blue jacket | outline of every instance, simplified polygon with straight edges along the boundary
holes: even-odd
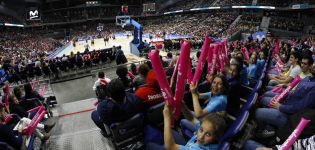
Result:
[[[119,104],[110,99],[106,99],[99,103],[97,107],[97,111],[100,117],[100,118],[105,124],[110,125],[113,123],[124,121],[130,118],[141,111],[142,109],[143,111],[143,104],[136,98],[134,94],[126,92],[126,102]]]
[[[280,107],[279,110],[282,112],[289,114],[293,114],[306,108],[314,108],[315,106],[315,78],[314,76],[312,77],[307,77],[300,81],[300,83],[299,83],[294,91],[290,93],[284,102]]]

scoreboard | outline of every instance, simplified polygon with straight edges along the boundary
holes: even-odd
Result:
[[[145,3],[147,4],[143,4],[143,12],[155,12],[156,11],[156,7],[155,3]]]

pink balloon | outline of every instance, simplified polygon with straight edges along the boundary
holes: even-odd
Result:
[[[294,79],[287,88],[283,91],[282,91],[280,95],[278,95],[274,98],[273,98],[272,102],[273,101],[281,103],[283,100],[289,93],[301,80],[300,76],[296,76]],[[269,105],[270,107],[271,105],[271,101]]]
[[[279,150],[289,150],[290,148],[294,143],[300,135],[304,129],[308,124],[311,121],[304,118],[301,118],[301,119],[295,130],[294,130],[288,138],[281,146]]]
[[[199,82],[201,75],[203,70],[204,64],[206,60],[209,49],[210,43],[211,43],[211,39],[210,38],[206,36],[201,50],[201,54],[198,61],[198,65],[197,65],[195,73],[193,79],[193,84],[195,84]]]
[[[161,89],[161,91],[166,102],[172,107],[174,107],[174,101],[173,94],[168,83],[164,69],[163,69],[161,61],[160,62],[159,52],[158,50],[154,50],[150,52],[149,55],[150,61],[151,59],[152,66],[157,75],[157,79]]]
[[[182,44],[181,49],[181,50],[179,62],[177,80],[176,84],[175,97],[175,108],[176,106],[175,113],[175,117],[176,121],[179,117],[181,112],[181,106],[184,95],[185,86],[187,77],[187,65],[191,65],[189,64],[190,50],[190,42],[188,41],[186,41]]]

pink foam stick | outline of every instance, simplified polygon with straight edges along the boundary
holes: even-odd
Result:
[[[4,123],[7,124],[13,119],[13,118],[12,114],[9,114],[5,116],[4,119]]]
[[[208,64],[208,73],[211,72],[212,66],[212,62],[213,52],[213,48],[214,50],[213,46],[210,46],[209,48],[207,60]]]
[[[296,128],[287,139],[281,146],[279,150],[289,150],[290,148],[294,143],[300,135],[306,126],[307,126],[310,121],[311,120],[304,119],[306,118],[301,118],[301,119],[299,123]]]
[[[181,53],[180,55],[177,79],[175,93],[175,99],[174,97],[175,103],[175,119],[176,121],[179,117],[181,112],[181,106],[184,95],[185,86],[187,77],[187,65],[191,65],[189,64],[190,46],[190,42],[188,41],[186,41],[182,44],[181,49]]]
[[[275,67],[277,68],[275,68],[278,73],[282,73],[281,69],[278,63],[276,63]]]
[[[44,96],[44,95],[46,91],[46,87],[44,83],[43,85],[41,85],[39,94],[40,96]]]
[[[178,70],[179,60],[180,59],[179,57],[177,61],[174,69],[173,72],[170,83],[170,87],[172,87],[174,82],[175,78],[176,75]]]
[[[37,118],[38,119],[33,120],[35,121],[32,120],[30,126],[28,127],[29,129],[27,133],[27,135],[31,135],[34,131],[39,123],[43,119],[46,112],[47,111],[44,111],[40,112]]]
[[[219,72],[223,73],[224,71],[224,64],[223,51],[223,47],[222,49],[223,45],[221,42],[219,45],[218,57],[219,55],[219,64],[220,64],[219,68]]]
[[[222,42],[223,44],[223,48],[222,46],[223,50],[223,56],[225,65],[229,64],[228,58],[228,54],[227,50],[228,48],[227,47],[227,43],[226,39],[222,41],[224,42]]]
[[[244,47],[240,50],[243,52],[244,58],[246,61],[249,61],[249,56],[248,51],[246,47]]]
[[[43,107],[42,106],[38,106],[36,107],[31,109],[27,111],[27,112],[31,113],[39,110],[39,108]]]
[[[278,64],[279,62],[279,65],[284,65],[284,64],[281,59],[279,55],[280,54],[275,54],[275,57],[277,61]]]
[[[209,49],[210,43],[211,43],[211,39],[210,38],[206,36],[205,39],[205,40],[202,47],[200,56],[198,62],[195,73],[193,79],[192,83],[194,84],[198,83],[198,82],[200,79],[203,69],[204,64],[206,60]]]
[[[272,101],[281,103],[283,100],[289,93],[301,80],[300,76],[296,76],[292,82],[290,84],[285,90],[281,92],[281,94],[277,96],[270,102],[269,106],[271,106]]]
[[[218,52],[218,44],[214,44],[214,48],[213,49],[211,66],[209,73],[211,75],[213,75],[215,71],[217,63],[217,58],[218,54],[217,56]],[[211,60],[209,60],[207,61],[211,61]]]
[[[5,84],[5,105],[8,106],[9,106],[9,100],[8,102],[9,98],[9,85],[7,81]]]
[[[188,67],[187,72],[187,77],[188,83],[191,83],[193,79],[193,74],[190,61],[189,60],[189,64],[186,66]]]
[[[132,72],[128,71],[128,76],[132,79],[136,78],[135,77]]]
[[[157,79],[161,89],[161,91],[166,102],[172,107],[174,107],[174,100],[173,95],[167,80],[165,72],[163,69],[160,59],[159,55],[159,51],[158,50],[154,50],[149,53],[149,57],[151,61],[152,65],[153,68],[157,75]]]

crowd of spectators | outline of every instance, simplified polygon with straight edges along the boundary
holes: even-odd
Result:
[[[248,5],[252,5],[252,2],[254,1],[250,0],[223,0],[221,1],[216,1],[218,2],[213,5],[216,6],[233,6]]]
[[[59,41],[51,38],[47,38],[41,35],[36,31],[29,30],[10,29],[6,28],[8,29],[0,30],[0,48],[3,49],[28,50],[41,51],[47,53],[48,53],[54,50],[58,47],[62,46],[62,43]]]
[[[21,22],[11,16],[6,15],[4,14],[0,14],[0,23],[6,22],[7,23],[19,23]]]
[[[308,3],[310,4],[315,3],[311,0],[276,0],[272,1],[266,0],[258,0],[258,1],[257,5],[268,6],[284,7],[290,7],[291,5],[298,4]]]
[[[243,14],[239,20],[233,24],[229,26],[229,27],[223,34],[223,36],[228,37],[235,33],[239,31],[243,31],[252,32],[258,31],[258,29],[260,25],[262,19],[262,15],[260,14]]]
[[[224,117],[217,115],[218,122],[209,121],[210,125],[205,123],[209,116],[214,115],[219,112],[224,111],[236,117],[241,110],[240,92],[234,89],[241,89],[242,85],[253,87],[262,73],[262,70],[267,62],[267,56],[276,54],[273,49],[277,43],[275,40],[265,39],[261,41],[249,39],[248,41],[235,41],[228,44],[228,51],[230,62],[226,67],[224,72],[216,74],[213,76],[207,75],[207,71],[203,71],[200,84],[191,84],[186,90],[183,101],[185,101],[181,108],[182,114],[181,119],[186,118],[186,121],[181,121],[179,128],[185,125],[195,129],[193,126],[197,124],[202,126],[195,133],[188,142],[184,140],[178,144],[179,141],[174,142],[173,138],[182,137],[176,132],[171,132],[170,122],[172,114],[172,108],[167,104],[165,104],[163,113],[164,119],[164,130],[155,129],[164,134],[164,141],[155,141],[146,145],[148,149],[166,149],[190,147],[199,148],[203,146],[213,147],[217,147],[220,142],[214,140],[204,141],[203,137],[199,137],[198,140],[193,140],[203,132],[209,132],[207,126],[220,125],[225,127]],[[299,74],[303,78],[300,84],[296,87],[295,91],[290,92],[288,97],[281,104],[275,102],[269,103],[272,98],[267,96],[268,91],[262,95],[262,105],[257,109],[253,107],[253,117],[258,126],[252,134],[256,136],[264,141],[267,136],[274,135],[274,130],[282,127],[289,122],[286,121],[289,115],[295,114],[305,109],[310,108],[314,111],[315,104],[313,100],[314,94],[314,83],[315,67],[312,56],[313,52],[310,47],[313,46],[314,51],[314,41],[307,40],[293,40],[283,42],[280,47],[280,52],[286,65],[284,68],[290,68],[287,75],[280,75],[277,77],[270,75],[265,80],[271,80],[266,88],[270,93],[272,88],[275,88],[276,82],[281,87],[288,86],[295,76]],[[117,67],[117,79],[112,80],[108,83],[103,83],[110,94],[106,95],[104,99],[99,99],[99,103],[96,110],[92,113],[92,119],[106,137],[110,136],[105,127],[109,127],[112,123],[124,121],[138,113],[145,113],[148,108],[155,106],[163,102],[162,94],[155,73],[151,66],[150,62],[140,65],[137,71],[131,68],[129,73],[137,74],[135,78],[132,74],[128,76],[128,71],[127,66]],[[169,53],[166,58],[161,59],[167,77],[170,83],[176,83],[171,77],[178,57]],[[258,143],[252,144],[253,141],[248,141],[243,147],[247,149],[254,149],[265,146]],[[224,129],[215,128],[220,134],[212,135],[215,139],[220,137],[225,133]],[[271,57],[272,67],[276,60],[275,57]],[[197,122],[197,118],[204,118],[202,122]],[[266,146],[272,147],[279,143],[274,143]],[[301,69],[293,69],[300,65]],[[175,122],[175,130],[179,127]],[[268,128],[273,130],[265,132]],[[244,59],[247,54],[249,59]],[[272,128],[266,126],[266,124],[272,126]],[[174,89],[173,84],[171,84],[171,88]],[[264,103],[267,98],[269,102]],[[194,115],[190,115],[193,110]],[[198,61],[198,52],[197,54],[197,63]],[[290,80],[284,79],[279,78],[287,78]],[[192,64],[192,68],[196,67]],[[287,135],[284,140],[289,136]]]
[[[294,21],[290,18],[281,18],[273,17],[270,22],[270,26],[268,27],[273,28],[284,30],[298,32],[302,32],[304,27],[304,23],[301,21],[297,21],[299,20]]]
[[[237,16],[232,12],[224,12],[216,11],[210,14],[209,13],[193,14],[183,15],[171,16],[167,16],[163,19],[159,19],[149,20],[144,23],[144,33],[153,33],[163,35],[168,34],[172,34],[172,33],[180,35],[191,35],[198,38],[203,37],[207,34],[213,36],[219,37],[223,31],[227,29],[230,24],[235,20]],[[165,28],[161,28],[162,25]]]
[[[110,18],[114,18],[118,15],[119,15],[121,11],[121,7],[116,6],[114,7],[88,7],[66,8],[58,10],[52,10],[44,12],[43,13],[42,19],[41,23],[48,23],[65,22],[69,22],[86,20],[91,19]],[[137,16],[141,15],[142,12],[140,7],[129,7],[128,9],[128,13],[127,15]]]
[[[185,0],[184,1],[180,1],[172,5],[167,7],[167,8],[163,10],[164,12],[180,10],[188,10],[194,8],[198,8],[207,7],[211,6],[214,1],[215,0],[197,0],[193,1]]]

